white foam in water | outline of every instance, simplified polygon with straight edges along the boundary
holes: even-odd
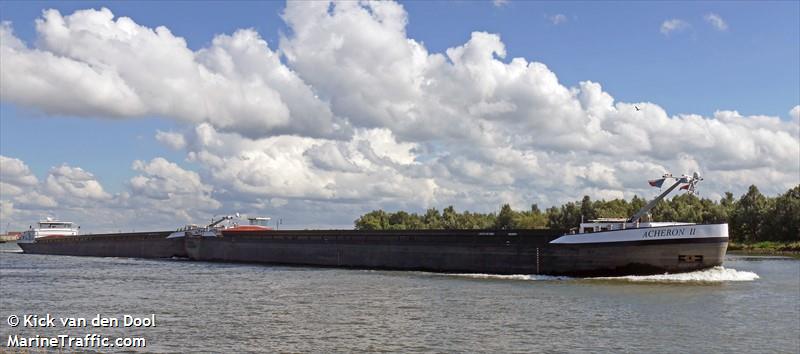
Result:
[[[463,274],[444,274],[442,275],[450,276],[471,278],[480,279],[487,279],[510,280],[561,280],[572,279],[572,278],[560,276],[534,275],[517,274],[511,275],[488,274],[474,273],[465,273]]]
[[[476,279],[503,280],[543,281],[545,281],[576,279],[571,277],[558,276],[517,274],[508,275],[476,273],[443,273],[419,271],[412,271],[407,273],[412,273],[426,276],[443,277],[469,278]]]
[[[617,280],[635,282],[670,282],[677,283],[700,282],[708,282],[753,281],[760,278],[756,273],[752,272],[726,268],[722,266],[718,266],[706,270],[684,273],[669,274],[669,273],[655,275],[641,276],[628,276],[583,278],[587,280]],[[578,280],[582,278],[575,278],[563,276],[531,275],[521,274],[509,275],[470,273],[457,274],[447,273],[434,273],[420,272],[430,275],[483,279],[510,280],[541,281]]]
[[[651,275],[647,276],[633,276],[607,277],[589,278],[591,279],[614,280],[622,280],[634,282],[717,282],[740,281],[753,281],[760,278],[756,273],[747,271],[740,271],[733,269],[726,268],[722,266],[718,266],[706,270],[684,273]]]

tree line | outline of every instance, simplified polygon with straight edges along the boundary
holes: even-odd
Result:
[[[357,230],[410,230],[433,229],[530,229],[545,228],[565,230],[578,226],[581,221],[602,218],[628,218],[648,202],[635,195],[630,201],[622,199],[592,201],[589,196],[584,196],[581,201],[569,202],[558,207],[554,206],[543,211],[534,203],[529,210],[514,211],[508,204],[502,205],[498,213],[457,212],[452,205],[440,210],[430,207],[424,214],[410,213],[404,211],[390,212],[375,210],[361,216],[354,222]],[[730,235],[733,241],[747,243],[766,241],[800,241],[800,184],[777,197],[769,197],[762,194],[753,184],[744,195],[737,199],[729,191],[718,201],[689,194],[684,194],[660,201],[643,220],[692,222],[701,224],[728,223]]]

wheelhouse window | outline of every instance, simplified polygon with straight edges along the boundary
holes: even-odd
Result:
[[[67,229],[71,228],[71,223],[39,223],[40,227],[38,228],[45,229],[62,229],[67,228]]]
[[[270,220],[270,218],[258,217],[256,218],[249,218],[250,225],[262,226],[267,227]]]

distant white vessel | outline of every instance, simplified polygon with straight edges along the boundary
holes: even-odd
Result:
[[[31,227],[22,233],[17,243],[33,243],[38,239],[56,237],[73,236],[77,236],[79,232],[79,227],[70,222],[54,220],[48,216],[45,220],[38,222],[36,228]]]

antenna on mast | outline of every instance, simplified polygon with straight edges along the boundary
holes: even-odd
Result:
[[[703,179],[699,174],[698,172],[694,172],[687,185],[686,188],[682,187],[680,188],[685,189],[687,189],[688,194],[695,194],[696,192],[696,187],[697,183],[703,180]]]

